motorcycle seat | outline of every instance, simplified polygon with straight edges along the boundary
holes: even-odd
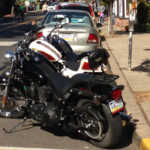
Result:
[[[58,73],[52,72],[50,76],[50,85],[53,85],[54,90],[55,89],[57,96],[62,97],[71,89],[76,87],[80,85],[85,85],[87,88],[88,82],[88,76],[85,74],[81,74],[77,75],[72,78],[69,78],[65,77]]]

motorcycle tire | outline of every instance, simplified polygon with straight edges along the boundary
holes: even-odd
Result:
[[[122,122],[121,118],[119,114],[115,115],[112,115],[107,105],[103,104],[102,105],[102,112],[98,111],[97,107],[93,107],[89,111],[88,106],[92,105],[95,106],[88,100],[83,100],[78,103],[78,108],[80,112],[86,112],[90,114],[89,119],[92,114],[93,118],[93,119],[97,121],[98,128],[99,126],[99,133],[96,134],[98,135],[90,136],[90,133],[84,133],[87,138],[88,136],[88,141],[92,144],[98,147],[104,148],[108,148],[113,147],[118,145],[120,141],[122,133]]]
[[[104,139],[98,140],[96,140],[90,139],[89,142],[98,147],[109,148],[113,147],[118,146],[119,142],[121,141],[122,131],[123,129],[122,124],[122,120],[119,114],[113,115],[111,113],[107,105],[103,104],[102,106],[103,110],[103,117],[105,120],[106,125],[107,123],[107,129],[105,129],[105,134],[103,138]]]

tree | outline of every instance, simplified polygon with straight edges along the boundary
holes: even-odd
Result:
[[[148,6],[146,4],[146,2],[142,1],[144,0],[141,0],[138,5],[137,10],[137,18],[138,24],[146,24],[148,21]]]

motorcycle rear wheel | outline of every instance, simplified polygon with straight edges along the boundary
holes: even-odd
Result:
[[[103,113],[102,115],[104,119],[103,126],[104,124],[105,128],[103,135],[104,133],[103,139],[98,140],[90,139],[89,142],[98,147],[109,148],[113,147],[118,146],[121,139],[123,127],[122,126],[122,120],[119,114],[113,115],[111,113],[109,109],[106,104],[105,106],[103,103]]]
[[[89,103],[86,101],[80,105],[80,107],[82,116],[82,120],[80,117],[79,121],[81,125],[85,127],[84,133],[87,138],[88,136],[89,142],[98,147],[108,148],[110,147],[117,146],[118,143],[119,145],[120,138],[121,140],[122,130],[122,124],[121,119],[119,115],[112,116],[112,115],[108,107],[105,105],[101,106],[103,107],[103,113],[101,113]]]

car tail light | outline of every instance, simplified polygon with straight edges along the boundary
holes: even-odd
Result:
[[[96,35],[94,34],[90,34],[88,38],[87,43],[91,43],[95,44],[98,43],[98,39]]]
[[[116,89],[112,91],[112,98],[115,100],[119,100],[121,98],[122,94],[122,89],[118,88],[120,89]]]
[[[61,8],[61,6],[59,4],[56,8],[56,10],[62,9]]]
[[[36,37],[39,38],[43,36],[43,34],[44,33],[40,32],[36,34]]]
[[[91,70],[91,68],[89,66],[88,62],[84,62],[83,66],[82,67],[83,70]]]

